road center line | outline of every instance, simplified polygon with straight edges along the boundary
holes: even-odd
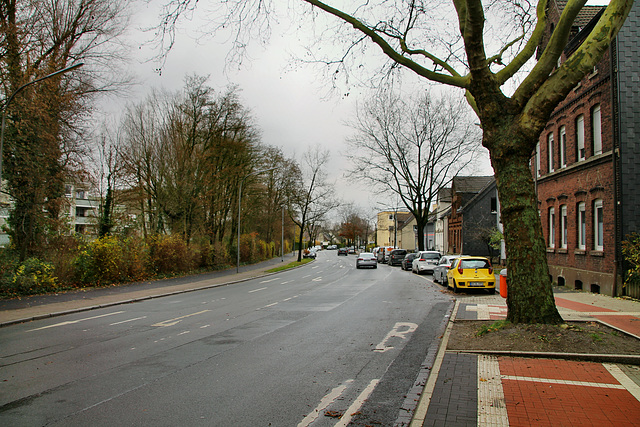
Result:
[[[126,323],[147,318],[147,316],[143,316],[141,317],[135,318],[122,321],[113,323],[112,323],[108,326],[112,326]]]
[[[124,313],[124,311],[117,311],[119,312],[115,312],[102,315],[94,316],[73,321],[67,321],[39,328],[33,329],[26,332],[28,332],[42,330],[50,328],[69,325],[74,324],[85,321],[114,315],[122,313]]]
[[[268,289],[267,287],[263,287],[263,288],[256,289],[248,292],[248,293],[252,293]]]
[[[268,283],[273,281],[278,280],[278,278],[274,278],[272,279],[266,280],[259,282],[262,283]]]
[[[175,318],[153,324],[152,326],[157,327],[162,327],[173,326],[182,321],[183,319],[201,314],[211,311],[212,310],[204,310],[202,311]]]

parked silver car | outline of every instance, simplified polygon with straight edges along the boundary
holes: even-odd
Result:
[[[364,252],[359,254],[356,260],[356,268],[358,269],[362,267],[370,267],[377,268],[377,262],[376,258],[373,253],[370,253]]]
[[[447,284],[447,275],[448,271],[451,267],[453,260],[457,259],[461,255],[446,255],[441,257],[438,263],[433,270],[433,281],[444,285]]]
[[[441,257],[440,253],[436,251],[420,251],[416,257],[412,262],[412,272],[419,274],[425,273],[433,273],[433,270],[436,265]]]

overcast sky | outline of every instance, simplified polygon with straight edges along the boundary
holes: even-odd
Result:
[[[174,90],[182,89],[185,76],[191,74],[210,75],[209,85],[221,91],[229,84],[238,84],[243,104],[250,109],[261,132],[263,143],[282,148],[285,154],[299,158],[308,146],[317,145],[330,150],[332,155],[332,179],[336,181],[337,192],[340,197],[359,206],[368,214],[385,206],[392,206],[395,202],[372,193],[371,187],[343,177],[349,166],[341,154],[345,151],[345,140],[353,131],[343,123],[353,117],[358,102],[363,102],[368,94],[365,90],[350,90],[348,97],[342,96],[338,93],[328,96],[326,89],[330,82],[320,77],[318,68],[310,65],[292,65],[291,52],[300,52],[300,41],[292,31],[286,31],[287,26],[275,27],[269,44],[265,49],[257,43],[249,48],[249,57],[239,68],[234,66],[228,67],[225,61],[230,46],[221,38],[196,40],[197,31],[203,28],[199,21],[183,20],[180,25],[180,33],[175,45],[166,60],[161,74],[155,73],[158,63],[146,62],[156,51],[143,44],[151,35],[138,29],[158,22],[158,6],[163,0],[155,0],[149,5],[139,4],[130,36],[134,43],[132,68],[142,83],[135,90],[131,98],[127,100],[121,99],[119,103],[139,101],[153,87]],[[489,175],[494,173],[486,159],[479,167],[477,175]],[[409,85],[416,78],[404,72]]]

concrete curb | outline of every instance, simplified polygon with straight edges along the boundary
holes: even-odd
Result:
[[[456,300],[455,305],[450,317],[444,334],[440,342],[439,348],[433,365],[424,388],[412,417],[409,427],[419,427],[423,425],[427,412],[435,387],[439,372],[446,350],[451,332],[458,310],[460,304],[460,300]]]
[[[500,351],[487,350],[447,350],[446,353],[463,354],[475,354],[501,356],[532,358],[541,358],[584,361],[603,363],[615,363],[635,365],[640,366],[640,355],[608,354],[595,354],[573,353],[537,352]]]

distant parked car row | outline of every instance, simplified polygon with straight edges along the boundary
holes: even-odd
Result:
[[[400,265],[403,270],[410,270],[414,273],[419,274],[428,273],[433,275],[433,281],[446,286],[456,292],[467,289],[485,289],[492,293],[495,293],[496,281],[490,261],[486,257],[459,255],[442,255],[436,251],[420,251],[416,253],[401,249],[392,249],[389,253],[387,262],[389,266]],[[376,259],[380,263],[380,255]]]

